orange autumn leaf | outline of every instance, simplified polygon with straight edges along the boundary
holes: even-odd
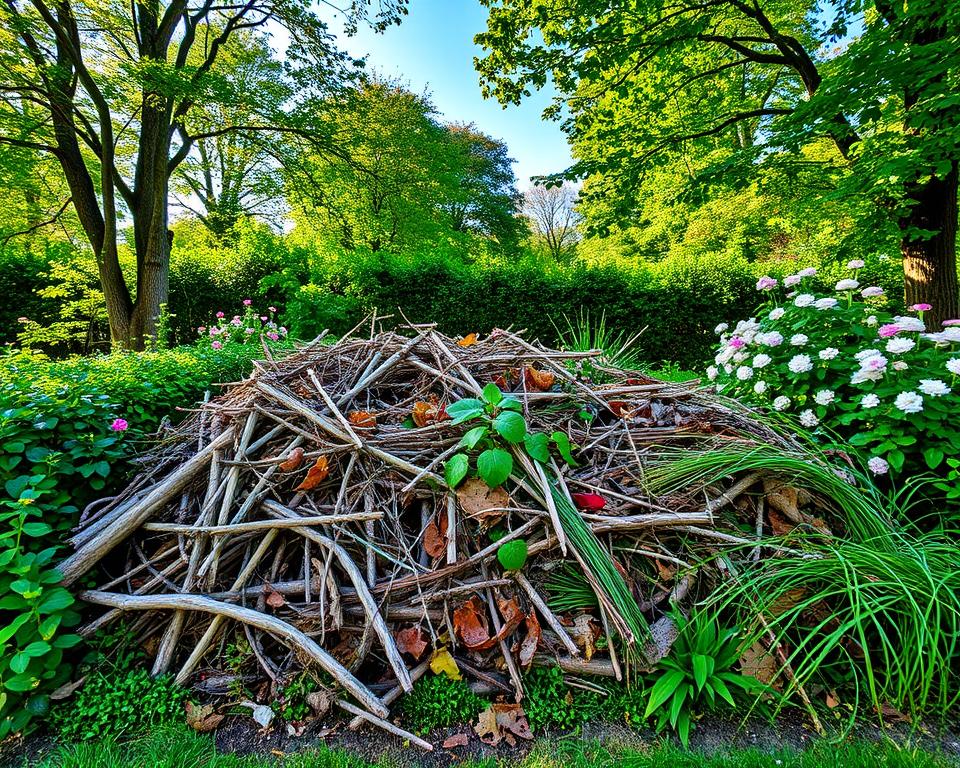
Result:
[[[432,519],[425,529],[424,536],[424,550],[432,557],[439,557],[445,552],[447,544],[447,526],[448,524],[446,515],[442,515],[438,526],[436,519]]]
[[[329,463],[326,456],[319,456],[312,467],[308,471],[307,475],[301,483],[294,489],[298,491],[305,491],[314,489],[328,477],[329,473]]]
[[[302,447],[297,447],[290,452],[287,459],[282,462],[278,465],[278,469],[283,472],[293,471],[300,467],[304,458],[304,451]]]
[[[555,381],[555,375],[548,371],[541,371],[536,369],[531,366],[524,367],[524,374],[526,389],[534,391],[545,391],[550,389],[553,385]]]
[[[348,414],[348,420],[351,425],[357,428],[364,429],[376,427],[376,416],[370,412],[364,411],[353,411]]]
[[[526,635],[520,644],[518,657],[521,667],[528,667],[532,662],[542,636],[542,629],[536,616],[532,611],[525,617],[526,629]]]
[[[478,598],[474,596],[462,605],[454,610],[453,621],[454,628],[468,649],[480,648],[490,640],[490,636],[483,611],[483,607]]]
[[[407,653],[414,657],[414,659],[419,660],[428,644],[419,625],[401,630],[397,632],[395,638],[398,650],[402,653]]]
[[[463,347],[468,347],[474,345],[478,342],[478,335],[475,333],[470,333],[464,337],[460,340],[456,342],[458,346]]]
[[[418,427],[424,427],[430,424],[446,420],[450,418],[447,414],[445,408],[436,401],[432,402],[418,401],[413,406],[411,415],[415,425]]]

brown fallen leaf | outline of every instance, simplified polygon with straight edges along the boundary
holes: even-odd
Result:
[[[212,732],[216,728],[224,718],[224,715],[215,713],[213,704],[197,705],[188,701],[185,705],[185,712],[187,724],[196,731],[202,733]]]
[[[407,653],[414,657],[414,659],[419,660],[428,644],[420,626],[416,625],[397,632],[395,638],[398,650],[402,653]]]
[[[544,391],[548,390],[554,385],[555,379],[555,375],[551,372],[538,370],[529,365],[524,368],[524,376],[526,388],[532,391]]]
[[[463,338],[456,342],[458,346],[466,348],[467,347],[474,345],[478,342],[478,333],[470,333],[463,337]]]
[[[472,650],[480,648],[491,639],[490,637],[482,604],[478,597],[474,596],[454,610],[453,619],[454,630],[468,648]]]
[[[286,605],[286,600],[281,594],[269,588],[269,585],[264,585],[267,587],[265,603],[272,608],[278,608]]]
[[[519,646],[518,658],[522,667],[526,667],[531,664],[543,634],[538,620],[534,612],[531,611],[525,618],[526,634]]]
[[[568,633],[575,644],[583,650],[585,660],[590,661],[595,651],[595,642],[600,633],[599,626],[592,615],[580,613],[567,628]]]
[[[298,469],[302,464],[304,457],[304,450],[300,447],[295,447],[289,454],[286,460],[285,460],[278,465],[278,469],[283,472],[288,472]]]
[[[423,542],[425,551],[432,557],[439,557],[446,551],[447,543],[447,516],[444,514],[440,516],[439,526],[436,519],[432,519],[425,529]]]
[[[796,528],[796,524],[789,519],[784,515],[771,506],[767,513],[772,532],[776,536],[784,536],[790,533]]]
[[[485,520],[494,518],[499,519],[506,513],[502,509],[510,506],[510,497],[508,493],[502,486],[491,490],[483,480],[474,477],[464,481],[456,491],[457,498],[463,511],[470,517]]]
[[[447,420],[450,418],[446,412],[445,406],[441,405],[435,398],[429,402],[421,401],[415,402],[412,408],[411,416],[414,422],[417,427],[424,427],[431,424]]]
[[[351,425],[359,429],[371,429],[375,427],[377,422],[375,414],[365,411],[353,411],[348,414],[348,420]]]
[[[297,491],[313,490],[329,476],[329,463],[326,456],[319,456],[314,465],[308,471],[307,475],[301,483],[294,489]]]
[[[776,690],[782,690],[782,684],[778,677],[781,670],[781,664],[762,642],[758,641],[743,649],[739,661],[742,674],[755,678],[762,683],[769,685]]]
[[[500,703],[495,703],[481,713],[475,726],[474,730],[483,742],[492,745],[498,744],[501,740],[505,740],[512,746],[516,746],[516,737],[526,740],[531,740],[533,736],[526,716],[520,704]]]
[[[469,735],[466,733],[458,733],[450,736],[445,739],[442,744],[443,748],[448,749],[465,746],[469,743]]]

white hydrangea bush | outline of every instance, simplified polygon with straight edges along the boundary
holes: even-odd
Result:
[[[940,328],[928,328],[923,318],[930,305],[915,304],[906,315],[894,316],[878,309],[884,291],[877,286],[861,286],[856,276],[864,263],[855,260],[848,264],[851,276],[838,281],[832,296],[819,296],[805,286],[817,272],[812,267],[778,281],[770,277],[761,277],[756,287],[767,299],[754,318],[715,328],[721,343],[707,376],[721,394],[793,416],[801,427],[811,431],[834,432],[866,453],[868,469],[878,476],[892,471],[910,473],[941,468],[945,460],[960,457],[960,319],[945,321]]]

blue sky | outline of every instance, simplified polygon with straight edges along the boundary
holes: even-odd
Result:
[[[408,14],[399,26],[393,26],[381,35],[363,27],[353,38],[339,36],[340,45],[353,56],[366,55],[370,67],[388,77],[398,77],[417,93],[428,90],[444,121],[474,122],[479,129],[506,142],[516,163],[514,167],[521,189],[529,187],[529,176],[561,171],[571,163],[569,149],[557,122],[541,120],[541,111],[550,101],[552,90],[536,93],[521,104],[504,109],[495,100],[483,98],[472,59],[482,51],[473,42],[473,36],[486,28],[486,10],[475,0],[411,0]]]

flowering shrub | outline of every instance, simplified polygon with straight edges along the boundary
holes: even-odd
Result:
[[[707,374],[722,394],[793,415],[802,427],[814,431],[832,430],[865,452],[869,469],[875,474],[941,468],[945,458],[960,455],[960,388],[960,320],[945,320],[943,329],[928,331],[923,318],[930,306],[922,303],[909,308],[910,314],[894,316],[878,309],[885,298],[881,287],[860,285],[856,277],[864,262],[852,261],[847,265],[851,275],[838,281],[832,295],[820,296],[806,289],[816,270],[809,268],[778,281],[765,276],[758,281],[757,289],[769,297],[756,316],[731,328],[724,323],[716,327],[721,345]]]
[[[243,314],[234,315],[228,322],[223,311],[216,312],[214,321],[209,324],[196,328],[202,342],[208,340],[212,349],[219,350],[229,344],[246,344],[253,340],[259,341],[262,336],[271,342],[276,342],[287,337],[287,329],[276,322],[277,308],[270,306],[267,315],[261,315],[253,308],[251,299],[243,299]]]

